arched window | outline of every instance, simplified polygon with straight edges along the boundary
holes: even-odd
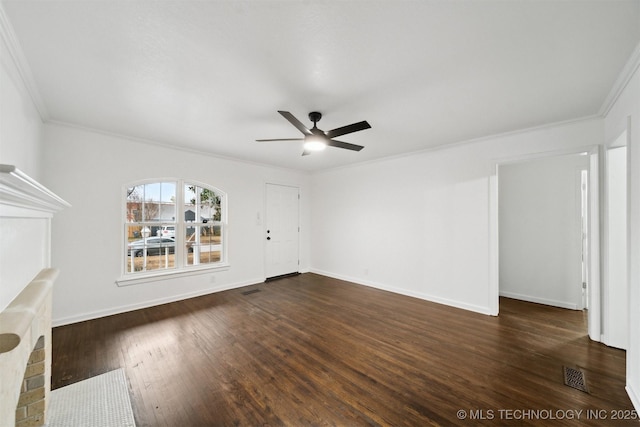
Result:
[[[187,180],[156,180],[139,182],[126,186],[124,229],[124,277],[141,277],[195,270],[220,268],[226,265],[226,194],[221,190],[211,186]]]

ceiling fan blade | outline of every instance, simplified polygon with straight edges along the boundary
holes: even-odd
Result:
[[[285,141],[302,141],[305,139],[303,138],[280,138],[278,139],[259,139],[255,141],[258,142],[266,142]]]
[[[359,151],[363,149],[364,147],[359,145],[333,140],[328,140],[327,145],[334,147],[346,149],[355,151]]]
[[[302,123],[289,112],[285,111],[278,111],[278,114],[279,113],[305,135],[312,135],[312,132]]]
[[[327,131],[326,136],[331,139],[335,137],[367,129],[372,128],[367,121],[363,121]]]

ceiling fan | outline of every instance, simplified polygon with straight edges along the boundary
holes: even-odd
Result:
[[[335,140],[333,138],[347,134],[371,128],[367,121],[363,121],[334,129],[325,132],[317,127],[317,122],[321,119],[322,114],[318,112],[313,112],[309,113],[309,119],[313,122],[313,126],[310,130],[288,111],[277,111],[303,134],[305,138],[297,138],[263,139],[255,140],[259,142],[286,141],[304,141],[304,148],[302,156],[306,156],[312,152],[324,150],[328,146],[357,151],[361,150],[365,147]]]

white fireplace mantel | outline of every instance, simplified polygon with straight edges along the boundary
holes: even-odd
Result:
[[[0,164],[0,311],[4,309],[42,269],[51,267],[51,232],[53,215],[71,205],[13,165]]]
[[[33,179],[21,171],[13,165],[0,164],[0,217],[51,217],[54,213],[71,206],[67,202]]]

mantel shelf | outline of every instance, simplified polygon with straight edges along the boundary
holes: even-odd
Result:
[[[42,216],[49,216],[65,208],[71,205],[38,182],[12,165],[0,164],[0,216]],[[25,215],[25,212],[31,212],[31,214]]]

